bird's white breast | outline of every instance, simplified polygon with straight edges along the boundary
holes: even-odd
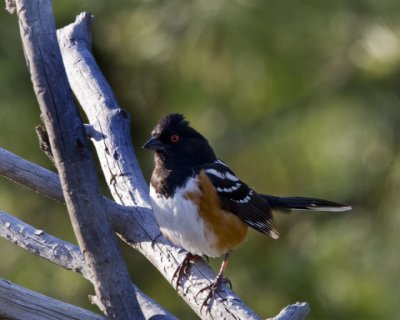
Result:
[[[200,192],[198,185],[198,181],[194,178],[189,178],[183,187],[177,189],[174,196],[169,198],[162,195],[156,194],[154,188],[150,186],[150,196],[152,201],[153,211],[162,233],[171,241],[175,244],[182,247],[193,254],[202,255],[204,254],[211,257],[219,256],[221,252],[215,248],[215,239],[212,233],[207,230],[204,222],[200,217],[197,206],[187,198],[186,194]]]

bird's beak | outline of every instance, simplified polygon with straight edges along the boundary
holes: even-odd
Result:
[[[143,149],[147,149],[157,151],[164,150],[164,146],[160,140],[156,137],[151,137],[142,147]]]

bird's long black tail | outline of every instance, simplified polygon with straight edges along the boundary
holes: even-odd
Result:
[[[260,195],[267,200],[269,204],[272,209],[276,209],[291,210],[289,209],[300,210],[325,211],[338,212],[351,210],[353,208],[351,206],[327,200],[311,198],[299,197],[280,197],[268,195]]]

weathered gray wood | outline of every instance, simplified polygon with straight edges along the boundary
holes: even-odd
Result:
[[[35,93],[39,103],[44,124],[48,133],[50,143],[62,185],[65,200],[74,230],[88,266],[92,275],[91,279],[98,299],[100,309],[113,319],[144,319],[143,314],[138,303],[125,266],[117,246],[116,240],[107,216],[95,170],[95,166],[87,145],[83,126],[70,89],[63,65],[57,40],[54,19],[50,0],[15,0],[23,46]]]
[[[283,309],[278,315],[273,318],[266,320],[302,320],[306,318],[310,311],[310,307],[308,303],[306,302],[298,302],[296,303],[288,306]]]
[[[63,54],[64,63],[75,68],[66,70],[70,84],[81,105],[89,119],[95,133],[92,140],[95,146],[103,151],[100,160],[102,170],[110,187],[110,191],[117,202],[127,205],[138,205],[150,208],[148,190],[148,185],[144,182],[144,178],[131,144],[129,114],[119,107],[112,90],[97,65],[91,53],[91,41],[90,32],[93,16],[87,13],[77,17],[78,24],[68,26],[58,31],[60,47],[62,48],[62,53],[68,51],[69,54]],[[84,58],[81,64],[77,59]],[[83,87],[89,83],[91,88]],[[69,75],[75,72],[75,76]],[[124,153],[121,159],[121,152]],[[113,135],[108,135],[111,131]]]
[[[0,148],[0,175],[1,175],[23,186],[31,189],[40,194],[60,202],[65,202],[60,180],[58,174],[42,167],[34,163],[24,159],[13,153],[2,148]],[[136,205],[135,208],[118,205],[113,201],[106,197],[103,197],[108,213],[114,216],[120,215],[120,211],[128,212],[128,211],[136,212],[143,209]],[[148,208],[143,208],[144,214],[148,214]]]
[[[86,278],[90,280],[91,278],[90,270],[86,265],[85,260],[80,250],[77,246],[61,240],[48,234],[42,230],[35,228],[28,224],[0,210],[0,236],[21,247],[54,263],[68,270],[71,270],[80,273]]]
[[[0,175],[1,175],[15,182],[31,189],[45,196],[57,201],[65,202],[59,177],[57,174],[38,165],[22,158],[4,149],[0,148]],[[104,197],[106,212],[111,217],[111,221],[116,230],[123,230],[129,228],[135,230],[142,227],[135,225],[136,221],[133,217],[139,212],[143,215],[153,214],[149,208],[136,206],[132,207],[124,206],[118,204],[108,198]]]
[[[124,111],[120,109],[111,89],[101,73],[91,52],[91,42],[90,29],[93,17],[85,13],[78,16],[74,23],[58,31],[58,36],[64,63],[71,86],[96,133],[96,139],[92,139],[97,151],[104,172],[115,201],[122,204],[131,205],[139,204],[143,207],[150,206],[147,192],[148,188],[134,154],[130,140],[129,127],[129,119]],[[116,223],[116,230],[126,242],[146,256],[158,269],[171,284],[175,285],[172,276],[186,255],[184,251],[178,249],[161,236],[153,215],[145,214],[140,210],[136,215],[126,215],[123,225]],[[181,283],[178,288],[178,292],[195,312],[203,319],[260,319],[257,315],[248,307],[227,287],[218,294],[212,305],[210,312],[200,309],[207,292],[199,293],[202,288],[207,285],[215,278],[215,274],[205,262],[196,262],[193,266],[189,275]],[[139,224],[140,228],[132,229],[130,225]]]
[[[105,320],[105,317],[86,310],[49,297],[27,289],[12,283],[6,280],[0,279],[0,318],[6,318],[18,320]]]
[[[59,178],[57,174],[28,161],[4,149],[0,148],[0,174],[24,186],[28,187],[41,194],[61,202],[64,202],[64,198]]]
[[[83,275],[86,279],[90,280],[91,276],[79,247],[70,243],[59,239],[16,218],[4,212],[0,211],[0,236],[36,255],[40,256],[53,263],[68,270],[74,271]],[[159,319],[172,320],[176,318],[167,312],[160,306],[147,296],[140,290],[132,284],[134,288],[136,295],[146,319],[155,318]],[[0,315],[2,309],[0,306]]]

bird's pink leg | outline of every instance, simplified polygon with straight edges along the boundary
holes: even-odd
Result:
[[[231,284],[230,280],[224,277],[224,273],[227,268],[228,264],[228,260],[230,253],[230,251],[225,254],[225,255],[218,274],[217,275],[216,279],[209,285],[199,291],[196,296],[201,293],[207,290],[210,290],[201,307],[200,311],[200,313],[203,308],[203,307],[207,305],[209,310],[209,303],[212,298],[219,289],[222,282],[228,282],[231,288],[232,288],[232,284]]]

